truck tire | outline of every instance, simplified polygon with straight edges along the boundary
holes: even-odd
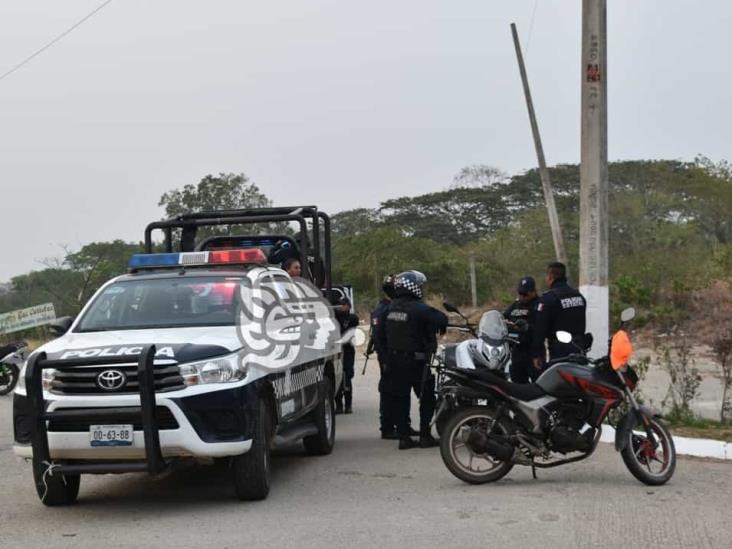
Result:
[[[332,388],[331,382],[327,379],[323,381],[322,398],[317,407],[312,413],[312,419],[318,429],[318,433],[304,438],[303,442],[306,452],[311,455],[326,455],[331,453],[333,449],[335,441],[335,413]]]
[[[80,475],[61,475],[60,473],[52,474],[48,473],[44,470],[36,470],[34,467],[34,480],[38,496],[42,503],[47,506],[61,506],[73,504],[76,500],[78,496],[80,485]]]
[[[271,450],[272,421],[269,408],[265,399],[260,399],[258,404],[257,417],[252,445],[249,452],[233,458],[234,480],[236,496],[241,500],[248,501],[265,499],[269,493],[270,485]]]

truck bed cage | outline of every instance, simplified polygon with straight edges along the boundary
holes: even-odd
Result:
[[[152,475],[162,472],[167,466],[162,456],[160,445],[153,372],[156,349],[153,344],[144,347],[137,361],[140,401],[140,412],[144,434],[145,452],[145,460],[103,460],[92,462],[53,464],[53,474],[58,473],[71,475],[140,472],[148,472]],[[70,360],[49,360],[44,352],[33,354],[28,363],[25,378],[31,413],[31,443],[33,452],[32,463],[38,479],[42,478],[52,463],[50,455],[46,422],[55,419],[72,419],[79,415],[80,411],[59,409],[51,412],[46,411],[43,395],[42,378],[42,370],[60,367],[129,364],[132,360],[129,356],[81,358]],[[84,417],[93,420],[95,416],[102,413],[106,419],[113,415],[129,416],[130,408],[97,408],[83,411]]]
[[[289,206],[231,210],[207,211],[183,214],[167,220],[152,222],[145,228],[145,253],[153,253],[152,234],[154,230],[163,230],[165,252],[173,252],[173,229],[181,229],[180,252],[194,251],[196,235],[199,227],[206,227],[228,225],[242,225],[265,224],[276,222],[298,222],[299,229],[296,237],[303,273],[307,273],[308,257],[312,257],[315,267],[312,274],[313,282],[330,293],[332,286],[331,230],[329,215],[319,211],[316,206]],[[282,239],[291,238],[281,234]],[[246,236],[233,234],[231,236]]]

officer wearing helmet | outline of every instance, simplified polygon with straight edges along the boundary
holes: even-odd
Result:
[[[431,447],[439,444],[431,435],[430,423],[435,409],[434,380],[429,371],[429,361],[436,348],[436,334],[446,329],[449,320],[445,314],[425,304],[422,300],[426,277],[418,271],[407,271],[396,275],[394,282],[394,297],[381,319],[383,327],[378,334],[382,348],[387,350],[386,370],[387,374],[384,392],[387,411],[395,420],[400,449],[408,449],[416,446]],[[420,440],[417,444],[410,436],[409,418],[410,394],[413,389],[420,399]]]

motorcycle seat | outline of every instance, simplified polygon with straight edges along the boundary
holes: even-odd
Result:
[[[503,392],[512,397],[522,401],[532,401],[545,395],[545,393],[538,385],[533,383],[525,384],[513,383],[504,379],[487,369],[478,369],[467,371],[470,376],[482,381],[498,387]]]

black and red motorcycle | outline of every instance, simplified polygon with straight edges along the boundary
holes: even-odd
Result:
[[[657,413],[637,402],[632,394],[639,377],[628,364],[633,349],[624,326],[635,314],[634,309],[626,309],[621,316],[621,326],[611,339],[609,356],[591,360],[578,345],[577,353],[551,364],[533,384],[512,383],[500,375],[485,368],[464,369],[442,362],[438,365],[439,375],[450,382],[441,385],[439,398],[450,414],[441,431],[441,455],[446,466],[458,479],[475,484],[496,481],[506,475],[515,464],[529,466],[533,469],[554,467],[582,460],[593,454],[599,442],[603,423],[612,409],[624,405],[628,410],[616,424],[615,446],[630,472],[640,481],[649,485],[665,484],[675,472],[676,456],[673,438]],[[572,343],[572,335],[558,331],[556,338],[565,343]],[[434,421],[439,421],[442,413],[439,409]]]

